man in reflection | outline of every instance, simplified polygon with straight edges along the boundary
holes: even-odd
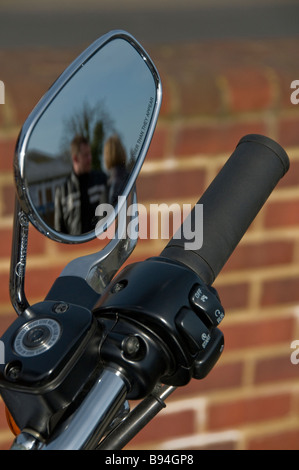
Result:
[[[78,235],[87,233],[94,229],[96,224],[95,213],[96,208],[99,204],[107,202],[107,176],[101,171],[92,170],[92,156],[89,142],[84,136],[76,136],[71,143],[72,172],[63,185],[57,188],[55,196],[55,230],[72,235]]]
[[[113,205],[116,205],[118,196],[122,193],[128,178],[127,161],[126,152],[121,141],[119,137],[115,134],[108,138],[105,144],[104,149],[104,161],[106,169],[108,173],[108,202]]]

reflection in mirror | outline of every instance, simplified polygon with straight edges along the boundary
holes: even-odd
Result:
[[[116,205],[119,195],[127,194],[135,182],[130,177],[134,172],[156,110],[157,96],[157,81],[143,56],[125,39],[118,37],[111,40],[84,62],[58,93],[38,119],[29,137],[25,151],[24,168],[24,177],[29,199],[35,211],[46,226],[62,234],[77,236],[91,232],[98,222],[95,216],[95,209],[101,202]]]

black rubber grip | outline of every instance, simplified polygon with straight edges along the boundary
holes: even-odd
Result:
[[[202,226],[202,246],[197,249],[185,249],[187,243],[191,243],[184,235],[184,226],[188,227],[188,233],[200,233],[200,227],[194,225],[199,222],[194,208],[181,227],[162,252],[160,256],[177,261],[186,265],[196,272],[206,284],[211,285],[273,190],[281,178],[289,168],[289,158],[281,146],[267,137],[253,134],[242,137],[234,152],[198,202],[198,204],[202,204],[203,216],[200,222]]]

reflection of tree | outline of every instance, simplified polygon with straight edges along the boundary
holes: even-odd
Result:
[[[82,109],[75,113],[65,122],[65,132],[62,145],[65,153],[66,151],[69,155],[69,145],[75,135],[81,135],[85,137],[89,140],[91,146],[93,169],[102,169],[103,148],[106,134],[114,131],[114,126],[112,118],[110,117],[103,104],[104,103],[98,104],[93,107],[86,103],[82,106]]]
[[[97,121],[94,127],[92,139],[90,137],[89,139],[91,146],[92,160],[93,168],[97,169],[101,169],[101,161],[103,156],[104,136],[105,135],[103,122],[101,121]],[[101,159],[98,157],[101,156]]]

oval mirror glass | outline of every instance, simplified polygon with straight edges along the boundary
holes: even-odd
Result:
[[[126,198],[132,189],[146,154],[156,123],[161,102],[161,86],[158,73],[148,55],[132,37],[124,32],[113,32],[101,38],[86,50],[60,77],[40,102],[24,124],[17,147],[15,165],[18,192],[22,208],[36,228],[54,240],[71,243],[87,241],[95,237],[95,226],[98,235],[112,223]],[[96,215],[96,209],[100,204],[108,204],[113,208],[102,227]]]

